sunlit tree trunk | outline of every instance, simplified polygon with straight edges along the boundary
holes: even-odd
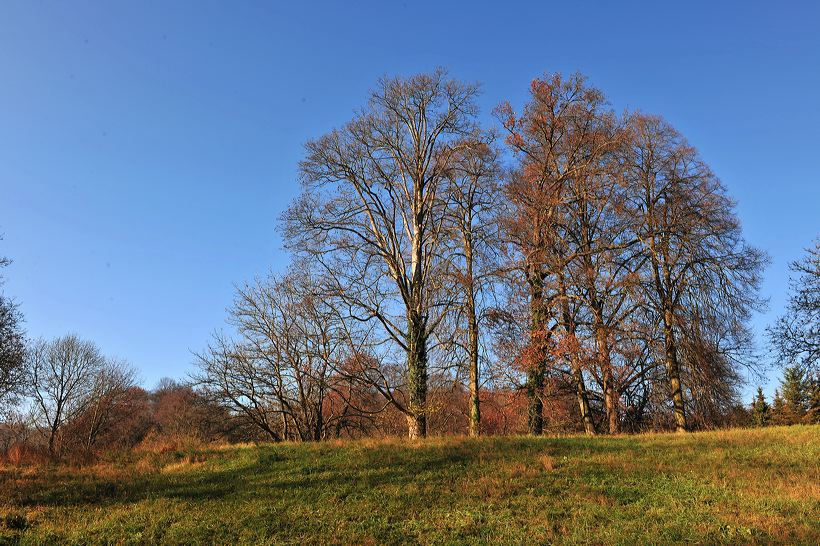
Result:
[[[479,336],[475,305],[475,298],[472,287],[472,283],[470,283],[466,301],[466,309],[468,325],[469,391],[469,435],[474,437],[480,435],[480,424],[481,420],[479,390]],[[468,271],[472,272],[472,253],[467,251],[467,263]]]
[[[664,310],[664,333],[665,365],[667,372],[674,414],[676,430],[678,432],[687,432],[687,423],[685,411],[685,403],[682,388],[676,342],[674,332],[671,309]]]

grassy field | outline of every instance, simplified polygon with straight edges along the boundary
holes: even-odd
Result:
[[[820,426],[678,434],[612,437],[436,439],[415,443],[407,441],[366,441],[312,445],[267,445],[131,455],[129,459],[79,470],[66,468],[34,469],[0,468],[0,544],[93,543],[307,544],[312,543],[485,543],[490,544],[581,543],[820,543]]]

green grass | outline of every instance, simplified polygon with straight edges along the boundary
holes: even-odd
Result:
[[[312,543],[467,543],[508,544],[565,543],[569,544],[764,543],[820,544],[820,425],[675,435],[671,434],[612,437],[437,439],[413,443],[406,441],[368,441],[306,445],[291,444],[218,448],[176,453],[131,455],[130,459],[80,470],[67,468],[33,469],[0,468],[0,544],[87,543],[305,544]]]

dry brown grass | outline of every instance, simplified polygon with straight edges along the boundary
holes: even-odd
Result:
[[[555,459],[549,454],[545,453],[540,456],[539,459],[543,468],[547,472],[551,472],[555,470],[557,466]]]

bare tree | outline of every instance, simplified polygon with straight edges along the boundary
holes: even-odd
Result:
[[[80,427],[83,432],[83,447],[86,454],[90,455],[101,435],[116,424],[112,422],[117,416],[116,409],[128,400],[130,391],[136,386],[136,371],[125,362],[108,358],[102,368],[94,375],[85,410],[79,417],[82,422]]]
[[[22,390],[24,377],[25,335],[22,328],[23,317],[19,310],[17,304],[0,293],[0,416],[15,401]],[[4,267],[11,263],[9,259],[0,256],[0,268]],[[3,279],[0,275],[0,288],[3,283]]]
[[[761,271],[767,260],[765,254],[747,244],[743,238],[739,221],[734,213],[734,204],[720,181],[679,133],[658,117],[638,115],[631,120],[631,149],[625,161],[634,188],[627,209],[632,215],[632,230],[647,258],[644,279],[646,307],[649,321],[657,321],[663,333],[663,356],[668,378],[676,430],[687,431],[686,406],[681,366],[688,364],[697,372],[698,360],[682,361],[682,342],[694,348],[696,340],[710,337],[695,334],[720,324],[720,335],[713,335],[717,350],[725,357],[740,362],[750,346],[750,336],[747,324],[751,312],[763,306],[758,294]]]
[[[627,408],[631,428],[655,399],[656,362],[664,362],[677,429],[686,429],[686,405],[699,408],[699,415],[725,410],[732,404],[739,366],[751,366],[751,335],[747,325],[751,312],[762,307],[757,290],[766,256],[746,243],[725,188],[682,137],[659,119],[646,116],[618,116],[607,107],[603,94],[578,75],[565,79],[556,73],[533,81],[526,107],[517,115],[506,102],[496,109],[517,163],[505,186],[509,205],[506,225],[510,246],[510,277],[527,289],[531,341],[521,352],[526,374],[530,433],[541,432],[545,376],[556,375],[554,384],[572,381],[585,431],[594,433],[593,415],[601,401],[610,433],[620,431],[622,408]]]
[[[556,343],[555,332],[562,328],[565,337],[574,338],[576,334],[573,313],[568,305],[568,280],[565,269],[572,259],[560,238],[560,229],[568,200],[574,199],[570,190],[573,183],[591,178],[599,167],[606,150],[610,145],[608,137],[601,132],[602,108],[605,100],[601,92],[586,85],[583,77],[578,74],[564,80],[560,74],[548,74],[543,78],[533,80],[530,90],[530,99],[519,116],[508,103],[501,104],[495,112],[508,133],[507,142],[515,154],[518,164],[506,187],[511,212],[507,222],[509,236],[518,257],[518,265],[529,292],[531,332],[527,386],[529,405],[529,428],[531,433],[540,434],[543,427],[543,403],[541,398],[552,345]],[[578,358],[570,358],[580,411],[587,432],[593,432],[586,387]]]
[[[25,340],[21,325],[23,319],[15,303],[0,295],[0,413],[16,400],[21,391],[24,382]]]
[[[348,407],[329,404],[328,396],[337,386],[333,377],[336,370],[340,370],[351,353],[349,333],[340,322],[335,311],[322,296],[319,280],[302,270],[295,269],[281,279],[273,277],[240,287],[228,320],[238,333],[236,340],[217,334],[208,350],[196,356],[199,369],[194,383],[213,399],[248,419],[274,440],[293,438],[304,441],[323,439],[340,419],[349,418]]]
[[[381,343],[382,361],[397,353],[404,360],[400,383],[383,388],[389,399],[407,417],[409,437],[424,437],[427,432],[427,395],[430,358],[430,340],[453,304],[454,294],[446,282],[452,242],[446,238],[448,176],[461,140],[474,133],[477,88],[448,78],[444,69],[407,78],[383,79],[365,107],[350,123],[306,145],[307,156],[301,165],[302,196],[285,214],[285,233],[290,248],[311,257],[337,287],[335,296],[345,304],[350,321],[375,322],[383,332]],[[407,403],[401,403],[396,392],[407,392]]]
[[[451,255],[455,284],[460,287],[461,301],[457,315],[457,321],[466,323],[466,336],[455,336],[458,345],[462,345],[467,358],[469,393],[469,436],[478,436],[481,430],[480,397],[480,350],[481,338],[480,325],[488,309],[487,300],[493,282],[497,275],[499,243],[498,217],[503,206],[498,189],[498,181],[500,174],[497,151],[494,147],[492,135],[479,135],[458,145],[459,152],[454,157],[454,164],[450,175],[451,183],[448,188],[450,214],[454,236],[460,243],[460,249],[456,247]],[[458,342],[465,337],[467,342]]]
[[[61,434],[64,425],[81,415],[94,399],[95,381],[106,365],[106,360],[97,346],[74,335],[70,335],[51,341],[39,340],[35,342],[28,353],[28,362],[27,395],[32,399],[35,424],[46,437],[50,456],[57,459],[60,455],[62,449]]]
[[[807,255],[802,259],[790,264],[790,270],[799,276],[790,280],[791,291],[785,314],[779,318],[776,324],[768,329],[769,340],[782,364],[786,366],[798,366],[805,371],[820,373],[820,239],[816,239],[813,248],[806,249]]]
[[[615,346],[621,323],[629,313],[625,280],[629,279],[630,255],[626,250],[632,243],[619,212],[622,200],[621,168],[615,154],[623,140],[620,122],[607,106],[601,93],[589,87],[589,92],[574,142],[575,154],[584,161],[563,180],[563,196],[559,205],[549,271],[557,281],[557,297],[555,301],[565,336],[577,345],[582,342],[586,331],[593,348],[589,349],[588,369],[596,374],[602,388],[604,404],[610,433],[619,432],[619,396],[614,359]],[[583,392],[579,387],[584,383],[576,367],[571,371],[575,378],[582,418],[587,433],[592,433],[588,410],[583,407]],[[559,125],[554,131],[563,131]]]
[[[281,441],[288,433],[287,421],[277,401],[278,384],[275,369],[260,365],[246,349],[221,333],[215,333],[211,342],[205,351],[195,354],[198,371],[193,377],[193,384],[202,391],[209,400],[228,408],[236,414],[241,415],[274,441]]]

